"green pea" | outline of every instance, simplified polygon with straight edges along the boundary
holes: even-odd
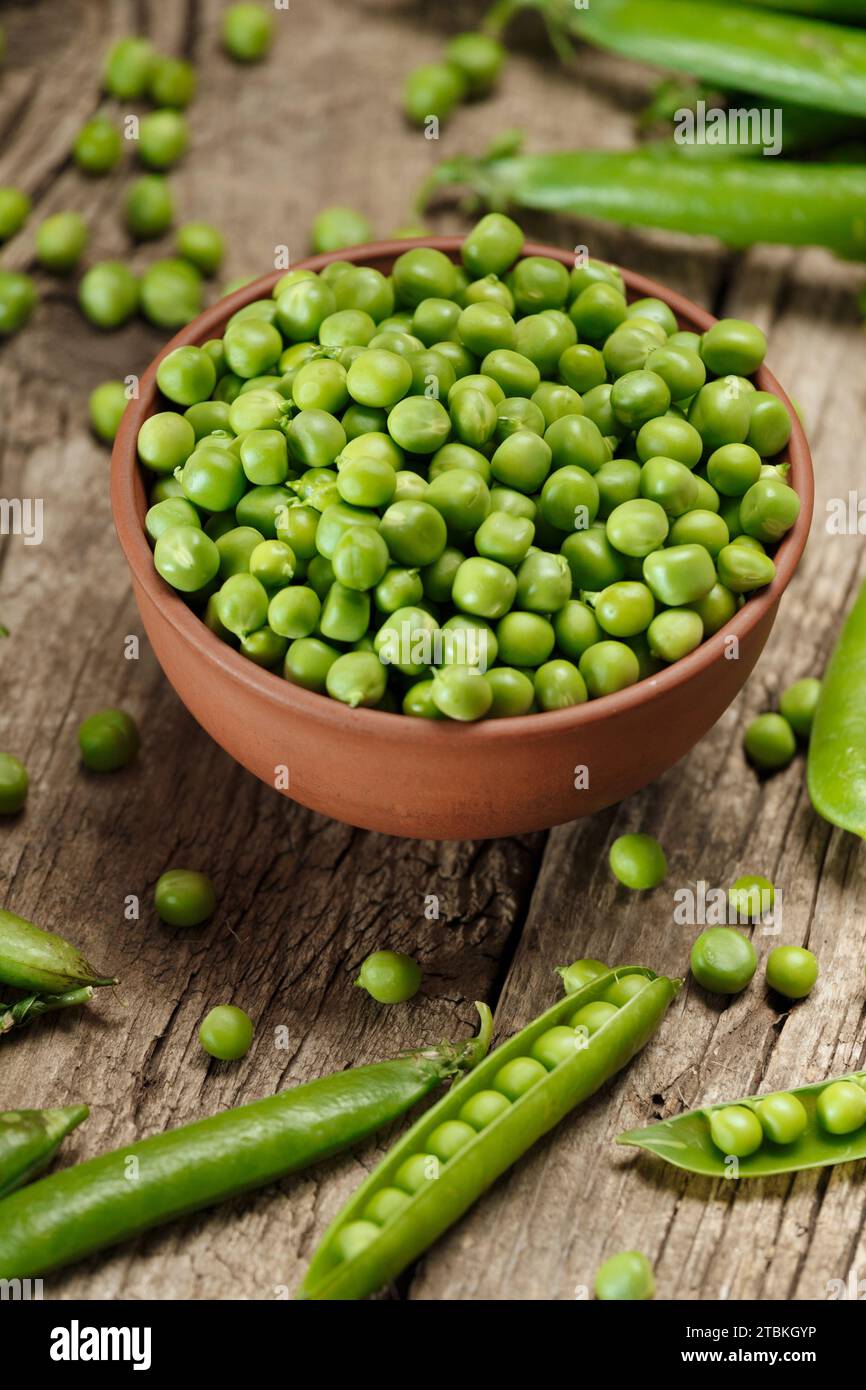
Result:
[[[624,976],[612,983],[605,991],[601,997],[603,1001],[613,1005],[617,1008],[621,1008],[645,989],[650,982],[645,976],[634,974]]]
[[[652,592],[646,585],[635,581],[620,581],[607,587],[597,595],[594,605],[595,615],[600,626],[606,633],[619,638],[633,636],[645,630],[651,623],[655,610],[655,603]]]
[[[222,16],[221,35],[223,45],[229,56],[237,62],[248,63],[261,61],[270,49],[274,31],[274,14],[262,5],[251,3],[239,3],[228,8]]]
[[[691,951],[691,971],[698,983],[710,992],[722,994],[732,994],[741,992],[752,979],[758,964],[754,947],[745,935],[726,927],[713,927],[703,932],[693,944]]]
[[[285,679],[306,689],[321,693],[325,690],[328,671],[340,654],[338,650],[317,638],[310,637],[297,639],[291,643],[286,654],[283,672]]]
[[[577,667],[570,661],[559,658],[542,664],[535,673],[534,684],[535,694],[539,708],[544,711],[567,708],[584,702],[589,698],[585,682]]]
[[[72,149],[72,155],[76,164],[83,172],[93,175],[100,175],[111,171],[117,164],[121,157],[123,143],[121,133],[111,120],[104,116],[97,115],[86,122],[76,136]]]
[[[435,672],[431,697],[438,710],[447,717],[463,722],[471,722],[487,715],[492,703],[492,690],[484,675],[474,667],[451,665]]]
[[[673,459],[656,456],[645,463],[640,474],[640,491],[643,498],[658,503],[670,518],[676,518],[689,511],[696,506],[698,488],[696,478],[689,468]]]
[[[74,212],[61,212],[46,218],[40,225],[36,234],[36,255],[39,262],[45,269],[58,273],[65,273],[71,270],[81,257],[88,240],[88,228],[83,216]]]
[[[802,738],[808,739],[821,691],[821,682],[815,678],[804,678],[787,687],[780,698],[780,712],[794,730],[795,734]]]
[[[850,1081],[839,1081],[829,1084],[818,1096],[816,1108],[819,1121],[827,1132],[836,1135],[850,1134],[859,1129],[866,1123],[866,1091],[855,1083]]]
[[[574,962],[567,967],[562,967],[558,969],[566,995],[572,994],[601,976],[608,973],[609,967],[600,961],[590,958],[584,958]]]
[[[149,96],[157,107],[184,108],[192,101],[196,90],[196,77],[195,70],[190,63],[185,60],[170,56],[156,55],[149,81]]]
[[[185,152],[188,144],[188,129],[184,115],[173,109],[165,109],[151,112],[141,118],[139,125],[138,148],[139,159],[150,169],[164,170],[175,164]]]
[[[137,278],[123,263],[106,261],[95,264],[85,274],[79,286],[79,304],[86,318],[95,325],[102,328],[117,328],[127,321],[137,310],[139,297],[139,283]]]
[[[127,766],[136,758],[140,745],[140,736],[135,722],[128,713],[116,709],[107,709],[86,718],[78,729],[78,740],[81,757],[85,766],[93,772],[111,772]]]
[[[467,1100],[458,1113],[458,1119],[472,1126],[475,1131],[481,1131],[496,1120],[499,1116],[509,1110],[511,1103],[507,1096],[500,1091],[487,1089],[478,1092]]]
[[[389,1004],[405,1002],[414,997],[420,988],[422,977],[421,969],[417,962],[406,954],[387,950],[379,950],[367,957],[362,964],[356,984],[367,991],[373,999],[380,1003]]]
[[[677,517],[671,527],[669,537],[671,545],[694,544],[702,545],[714,559],[730,541],[728,528],[721,516],[714,512],[698,508],[694,508]]]
[[[128,401],[126,384],[121,381],[105,381],[95,388],[89,397],[88,410],[91,427],[98,438],[110,444],[115,438]]]
[[[163,358],[157,370],[157,383],[161,391],[170,400],[185,407],[206,400],[213,390],[216,380],[216,371],[211,357],[199,347],[185,346],[176,349]]]
[[[704,628],[702,620],[698,614],[693,611],[671,609],[658,614],[650,624],[647,630],[647,639],[652,655],[668,663],[680,660],[698,647],[704,638]]]
[[[496,666],[486,670],[485,675],[493,697],[488,714],[488,718],[514,717],[528,713],[532,707],[535,697],[534,685],[525,672],[506,666]]]
[[[479,555],[509,566],[519,564],[525,557],[533,541],[535,530],[533,522],[526,517],[516,516],[504,511],[491,511],[478,528],[474,536],[474,545]]]
[[[381,534],[374,527],[353,527],[344,533],[334,550],[332,557],[332,564],[336,580],[346,588],[358,591],[366,591],[374,588],[384,576],[389,564],[389,550]]]
[[[565,656],[577,662],[585,651],[595,643],[602,640],[601,628],[592,609],[579,600],[569,600],[555,615],[553,621],[556,643]]]
[[[523,230],[512,219],[500,213],[490,213],[482,217],[465,239],[461,249],[461,255],[464,265],[471,275],[478,277],[489,274],[502,275],[514,264],[521,252],[524,240]]]
[[[163,234],[171,225],[174,218],[174,203],[168,183],[161,175],[149,174],[136,179],[129,187],[124,200],[124,211],[127,228],[132,236],[137,240],[153,239]]]
[[[773,949],[768,956],[766,966],[766,976],[768,985],[786,998],[800,999],[809,994],[818,977],[819,969],[818,961],[812,952],[804,948],[793,946],[780,946]]]
[[[443,717],[433,701],[433,679],[427,679],[416,683],[408,688],[404,696],[402,704],[402,711],[404,715],[437,720]]]
[[[410,1200],[409,1194],[395,1187],[384,1187],[378,1191],[364,1209],[363,1216],[365,1222],[371,1222],[378,1226],[384,1225],[403,1210]]]
[[[604,526],[594,526],[567,537],[560,550],[569,565],[574,590],[595,592],[625,577],[626,567],[623,555],[611,544]]]
[[[322,210],[315,218],[311,228],[310,241],[312,250],[316,253],[329,253],[366,242],[373,238],[373,228],[365,216],[348,207],[334,206]]]
[[[772,582],[776,573],[775,564],[769,556],[745,546],[733,543],[721,549],[717,557],[716,564],[719,582],[736,594],[749,592]]]
[[[606,341],[602,350],[602,354],[607,372],[614,380],[630,372],[641,370],[645,365],[650,354],[666,340],[655,332],[632,323],[626,323],[612,333]]]
[[[502,1066],[495,1075],[492,1082],[493,1088],[512,1102],[517,1100],[539,1082],[547,1076],[547,1069],[537,1059],[527,1056],[513,1058]]]
[[[775,888],[770,880],[760,875],[742,875],[732,884],[728,891],[728,901],[738,918],[744,920],[759,920],[766,914],[772,911],[775,900]]]
[[[154,49],[148,40],[136,37],[126,37],[116,42],[107,54],[102,71],[102,83],[105,91],[123,101],[139,99],[145,95],[150,81],[156,59]]]
[[[547,661],[553,650],[555,642],[554,629],[549,620],[537,613],[512,610],[501,619],[496,628],[499,655],[506,664],[518,667],[536,667]]]
[[[283,637],[291,640],[309,637],[315,630],[319,622],[321,610],[321,603],[317,595],[311,588],[301,585],[292,585],[279,590],[271,599],[268,608],[268,625],[274,632]]]
[[[5,186],[0,188],[0,242],[5,242],[15,235],[24,224],[31,211],[32,204],[28,195],[15,187]]]
[[[797,1096],[790,1093],[781,1092],[769,1095],[757,1102],[755,1109],[765,1136],[773,1143],[787,1145],[796,1142],[804,1133],[808,1125],[808,1116],[804,1106]]]
[[[488,352],[481,362],[481,374],[492,378],[502,390],[505,396],[530,397],[540,384],[540,373],[538,367],[529,358],[518,352],[505,348],[497,348]]]
[[[610,399],[615,418],[629,430],[637,429],[648,420],[665,414],[670,404],[671,398],[669,388],[661,376],[646,368],[623,374],[613,384]]]
[[[394,290],[392,282],[374,267],[353,265],[342,273],[333,283],[333,293],[337,310],[355,309],[368,313],[376,323],[380,323],[392,314],[394,306]]]
[[[582,1048],[582,1039],[572,1028],[565,1026],[557,1026],[547,1030],[537,1038],[533,1044],[530,1053],[531,1057],[540,1062],[548,1071],[553,1069],[560,1063],[569,1059]]]
[[[422,569],[420,576],[422,584],[423,597],[435,603],[446,603],[450,601],[457,571],[466,557],[462,551],[453,546],[447,546],[437,560]]]
[[[29,788],[29,776],[23,763],[11,753],[0,752],[0,816],[17,814],[25,806]]]
[[[668,342],[649,353],[645,365],[646,369],[654,372],[662,378],[667,386],[672,400],[676,402],[689,399],[704,385],[706,378],[706,369],[697,351],[681,345],[672,345]]]
[[[626,502],[639,498],[641,485],[641,466],[631,459],[612,459],[602,465],[594,476],[599,498],[598,515],[601,519],[606,519],[616,507]]]
[[[569,1026],[575,1030],[579,1030],[584,1040],[591,1037],[617,1014],[618,1010],[616,1006],[600,1000],[596,1000],[583,1006],[573,1014],[569,1020]]]
[[[199,528],[201,524],[199,515],[195,507],[183,497],[171,497],[160,501],[150,507],[145,517],[145,528],[149,537],[155,542],[164,531],[175,525],[189,525]]]
[[[519,607],[530,612],[545,614],[554,614],[571,599],[572,587],[571,571],[564,555],[535,550],[520,565],[517,575],[516,599]]]
[[[718,491],[726,496],[743,497],[759,479],[761,468],[761,459],[757,452],[747,444],[728,444],[717,449],[710,456],[707,462],[707,474],[710,482]]]
[[[200,528],[189,525],[180,525],[169,528],[161,534],[156,543],[154,554],[154,564],[161,577],[174,588],[186,593],[192,593],[202,589],[216,576],[219,568],[219,552],[215,544]]]
[[[645,464],[651,458],[660,456],[674,459],[692,470],[700,461],[703,450],[703,442],[697,430],[682,417],[666,414],[646,421],[639,429],[636,439],[636,446],[639,459]]]
[[[602,640],[584,651],[579,660],[579,670],[585,682],[590,699],[616,692],[636,683],[641,676],[638,660],[633,651],[622,642]]]
[[[403,104],[406,115],[412,123],[421,126],[434,117],[443,122],[447,120],[453,110],[461,102],[466,90],[466,80],[459,67],[450,63],[430,63],[416,67],[407,77],[403,90]]]
[[[763,1131],[759,1120],[752,1110],[744,1106],[730,1106],[711,1112],[709,1119],[710,1133],[713,1144],[726,1156],[737,1158],[745,1158],[756,1152],[761,1147],[763,1140]]]
[[[748,433],[751,410],[750,395],[738,377],[727,377],[706,383],[694,396],[689,407],[688,420],[699,432],[706,448],[713,450],[727,444],[744,442]]]
[[[445,1164],[476,1138],[476,1130],[463,1120],[448,1120],[435,1127],[428,1136],[427,1145],[429,1152]]]
[[[390,504],[382,517],[380,527],[382,536],[393,559],[400,565],[411,567],[431,564],[443,553],[447,542],[447,526],[440,512],[426,501],[406,500]]]
[[[700,353],[708,369],[720,377],[731,375],[749,376],[763,363],[767,349],[766,337],[760,329],[751,323],[735,319],[721,319],[702,335]]]
[[[424,586],[417,569],[391,566],[385,573],[375,588],[374,601],[377,608],[382,612],[390,614],[402,607],[414,607],[424,596]]]
[[[747,442],[763,457],[773,456],[781,451],[788,443],[792,432],[792,420],[786,407],[779,398],[769,392],[757,391],[750,398],[750,416]]]
[[[794,524],[800,512],[800,500],[796,492],[783,481],[769,477],[762,477],[750,487],[743,497],[740,506],[740,520],[745,533],[763,542],[776,543]]]
[[[595,1283],[596,1298],[602,1301],[644,1301],[654,1298],[655,1287],[652,1267],[646,1257],[640,1252],[630,1251],[612,1256],[602,1264],[597,1273]]]
[[[647,890],[658,886],[664,879],[667,873],[667,861],[662,847],[654,837],[644,834],[632,833],[618,837],[611,846],[609,858],[611,870],[616,878],[625,886],[634,890]]]
[[[582,394],[606,382],[606,367],[602,353],[590,344],[578,343],[567,347],[560,356],[557,366],[559,375],[565,383],[578,393]]]
[[[495,84],[506,59],[506,50],[498,40],[482,32],[467,32],[456,35],[445,47],[444,56],[447,62],[457,67],[465,77],[468,91],[474,95],[487,94]]]
[[[388,432],[399,446],[413,453],[432,454],[447,440],[451,427],[449,414],[438,400],[413,396],[399,401],[392,409],[388,418]]]
[[[244,1011],[234,1005],[220,1005],[209,1011],[199,1028],[199,1041],[204,1051],[216,1059],[226,1061],[237,1060],[246,1055],[251,1045],[254,1031],[252,1021]]]
[[[451,419],[453,432],[461,442],[475,448],[480,448],[490,440],[496,429],[498,418],[497,408],[481,390],[465,389],[456,394],[451,404]]]
[[[669,606],[676,606],[692,603],[709,593],[716,581],[716,573],[711,556],[702,545],[675,545],[663,550],[654,551],[644,559],[643,572],[645,581],[659,602]]]
[[[254,547],[249,556],[249,573],[255,578],[269,591],[281,589],[290,584],[298,569],[298,561],[290,546],[278,539],[262,540]]]
[[[162,874],[157,882],[155,890],[155,908],[160,918],[169,925],[187,927],[199,925],[213,915],[216,907],[216,896],[212,881],[203,873],[187,869],[171,869]]]
[[[398,301],[413,310],[425,299],[432,297],[449,299],[453,298],[457,283],[457,272],[453,262],[441,252],[431,248],[419,247],[405,252],[395,260],[392,272],[395,291]]]
[[[765,713],[752,720],[747,727],[744,736],[744,749],[749,760],[761,771],[775,771],[788,766],[796,754],[796,740],[794,732],[787,720],[781,714]]]
[[[385,668],[372,652],[356,651],[339,656],[329,668],[326,677],[326,690],[331,697],[353,707],[378,705],[385,693],[386,685]],[[323,610],[322,632],[328,636],[325,625],[325,618],[336,586],[329,591]],[[369,621],[367,616],[358,626],[365,632]],[[337,640],[358,640],[350,638],[341,637]],[[356,595],[359,600],[367,596]]]
[[[242,572],[230,575],[224,582],[218,594],[216,608],[220,620],[229,631],[242,638],[266,624],[269,600],[267,592],[262,583],[251,574]]]

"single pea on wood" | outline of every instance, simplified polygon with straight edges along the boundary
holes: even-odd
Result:
[[[616,1142],[649,1150],[679,1168],[708,1176],[763,1177],[866,1158],[866,1071],[762,1096],[751,1096],[722,1105],[706,1106],[618,1136]],[[737,1159],[735,1170],[730,1167],[730,1159]]]
[[[681,984],[641,967],[625,967],[600,973],[490,1054],[477,1069],[470,1085],[460,1082],[403,1136],[336,1217],[313,1258],[298,1296],[319,1300],[362,1298],[392,1279],[449,1227],[489,1186],[539,1138],[627,1063],[656,1030]],[[604,1000],[613,988],[636,975],[643,985],[619,1007]],[[596,1010],[596,1027],[590,1029],[581,1022],[589,1010]]]

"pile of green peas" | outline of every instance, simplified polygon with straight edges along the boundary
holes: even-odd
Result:
[[[790,1092],[779,1092],[746,1104],[721,1107],[708,1115],[711,1142],[727,1157],[746,1158],[757,1152],[767,1141],[779,1145],[794,1144],[805,1134],[809,1123],[807,1110],[798,1096]],[[866,1126],[866,1088],[861,1080],[845,1079],[831,1082],[818,1093],[815,1110],[818,1123],[826,1133],[837,1136],[850,1135]]]
[[[465,237],[459,266],[435,248],[413,247],[397,258],[391,275],[337,259],[322,271],[292,270],[278,281],[270,298],[252,302],[229,319],[223,338],[177,349],[161,362],[156,378],[164,401],[138,433],[138,460],[154,478],[146,524],[158,573],[188,600],[220,638],[295,684],[349,704],[433,719],[477,720],[560,709],[624,689],[682,657],[728,622],[749,592],[771,581],[776,570],[768,550],[794,522],[800,503],[779,466],[762,462],[786,444],[792,426],[784,405],[747,380],[762,362],[766,343],[759,329],[728,319],[701,336],[681,331],[661,300],[627,301],[617,268],[593,260],[569,270],[551,257],[521,255],[524,233],[509,217],[490,213]]]
[[[494,1075],[489,1089],[480,1090],[466,1100],[455,1119],[446,1120],[429,1133],[425,1151],[413,1153],[396,1170],[391,1184],[378,1190],[358,1219],[349,1222],[335,1233],[335,1249],[339,1259],[350,1260],[380,1235],[382,1227],[408,1204],[411,1197],[440,1176],[443,1167],[537,1083],[588,1045],[587,1041],[629,1001],[652,982],[644,975],[625,975],[612,983],[600,998],[582,1006],[563,1024],[551,1027],[537,1037],[526,1056],[511,1057]]]
[[[743,934],[729,927],[714,926],[704,931],[693,943],[690,956],[691,972],[700,985],[710,992],[725,995],[740,993],[751,981],[757,969],[757,956],[752,942]],[[766,980],[771,989],[788,999],[797,1000],[807,997],[819,976],[819,963],[814,953],[803,947],[781,944],[769,952],[766,964]],[[755,889],[744,889],[737,892],[734,902],[739,902],[741,894],[751,895]]]

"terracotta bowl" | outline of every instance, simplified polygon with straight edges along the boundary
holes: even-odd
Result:
[[[808,445],[795,413],[790,447],[791,480],[802,502],[799,520],[777,549],[775,582],[749,599],[728,625],[684,659],[628,689],[573,708],[465,726],[349,707],[295,686],[257,666],[220,641],[156,573],[143,525],[147,505],[144,481],[136,461],[136,438],[142,422],[159,408],[156,365],[171,349],[221,336],[228,317],[251,301],[269,295],[281,272],[274,272],[244,287],[206,311],[174,337],[143,374],[139,398],[126,409],[113,451],[110,492],[116,529],[131,572],[134,593],[146,633],[166,676],[193,716],[220,745],[261,780],[274,787],[280,768],[288,769],[288,797],[349,824],[401,836],[440,839],[496,837],[546,828],[593,813],[640,789],[682,758],[718,719],[741,689],[766,643],[782,596],[805,546],[813,504],[813,480]],[[716,320],[697,305],[644,277],[623,271],[629,297],[656,296],[672,306],[682,328],[703,331]],[[338,257],[387,271],[412,242],[393,240],[311,258],[299,265],[316,271]],[[423,238],[458,261],[460,237]],[[570,255],[551,246],[530,244],[524,251],[571,263]],[[774,377],[762,368],[757,385],[791,404]],[[738,656],[730,660],[730,637],[737,638]]]

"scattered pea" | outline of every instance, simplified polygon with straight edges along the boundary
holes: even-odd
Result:
[[[418,963],[406,954],[387,950],[373,952],[363,963],[356,984],[365,990],[379,1003],[392,1004],[405,1002],[414,997],[421,985],[422,973]]]

